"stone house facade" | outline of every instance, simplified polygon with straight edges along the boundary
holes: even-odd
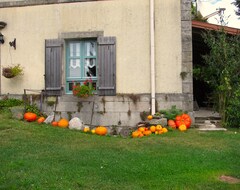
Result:
[[[1,76],[0,85],[0,92],[2,96],[7,94],[21,97],[24,93],[41,95],[42,101],[37,103],[45,113],[55,112],[56,117],[65,117],[70,118],[76,116],[81,118],[84,123],[91,125],[106,125],[135,126],[137,122],[141,121],[141,113],[148,112],[153,114],[162,109],[167,109],[174,105],[178,108],[191,112],[193,111],[192,62],[191,0],[130,0],[56,0],[46,1],[21,0],[15,1],[5,0],[0,2],[0,21],[6,23],[5,27],[0,29],[0,33],[3,35],[5,43],[0,43],[0,63],[1,69],[6,66],[20,64],[24,69],[24,75],[9,79]],[[72,95],[72,86],[77,83],[81,84],[88,78],[92,79],[96,88],[95,95],[88,98],[77,98]],[[16,48],[8,44],[15,40]]]

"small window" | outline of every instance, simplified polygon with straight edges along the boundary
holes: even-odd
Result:
[[[98,81],[97,74],[97,41],[95,40],[82,40],[76,41],[78,40],[74,41],[67,41],[66,46],[66,93],[70,94],[72,93],[73,85],[79,84],[83,84],[84,80],[91,79],[96,90],[97,86],[97,79]]]

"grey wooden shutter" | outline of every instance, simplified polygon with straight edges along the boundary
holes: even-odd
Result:
[[[116,37],[99,37],[98,40],[98,90],[98,95],[116,95]]]
[[[62,40],[56,39],[52,39],[50,40],[45,40],[45,91],[47,95],[61,95],[61,79],[62,74],[61,70],[62,66],[62,50],[63,44]]]

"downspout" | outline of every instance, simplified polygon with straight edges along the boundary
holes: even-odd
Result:
[[[156,111],[155,108],[155,90],[155,28],[154,24],[155,20],[154,15],[154,0],[150,0],[150,53],[151,71],[151,75],[150,73],[151,79],[151,114],[154,115]]]
[[[1,43],[0,46],[0,72],[2,70],[1,59],[2,59],[1,54]],[[1,84],[2,84],[1,81],[2,83],[1,79],[2,81],[2,76],[0,74],[0,96],[2,94],[1,91],[1,87],[2,89]]]

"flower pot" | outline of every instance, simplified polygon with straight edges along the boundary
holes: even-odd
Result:
[[[2,73],[3,76],[7,78],[12,78],[16,76],[12,73],[12,72],[10,68],[3,68]]]

